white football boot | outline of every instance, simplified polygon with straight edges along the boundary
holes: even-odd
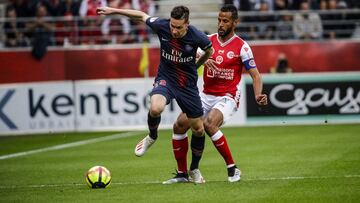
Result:
[[[168,180],[163,182],[162,184],[167,184],[182,183],[187,183],[189,182],[188,175],[187,173],[178,173],[178,172],[174,175],[176,176]]]
[[[201,184],[205,183],[205,180],[201,174],[200,170],[199,169],[195,169],[190,171],[189,172],[189,180],[194,183],[197,184]]]
[[[146,137],[139,142],[138,143],[135,148],[135,155],[139,157],[144,155],[146,151],[150,148],[155,141],[156,140],[153,140],[148,134]]]
[[[241,177],[241,171],[237,168],[235,168],[234,171],[234,175],[232,176],[228,176],[228,181],[231,182],[235,182],[240,181]]]

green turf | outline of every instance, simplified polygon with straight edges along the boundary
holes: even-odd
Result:
[[[223,160],[208,139],[200,168],[208,183],[202,185],[186,184],[162,185],[161,182],[171,177],[176,166],[171,149],[171,131],[160,131],[159,139],[144,157],[139,158],[134,156],[133,149],[138,140],[142,138],[141,134],[130,137],[30,155],[0,160],[0,202],[359,202],[360,195],[360,125],[329,125],[228,128],[223,129],[236,162],[243,172],[243,176],[241,182],[233,184],[226,182],[226,170]],[[13,153],[36,149],[109,135],[115,133],[85,133],[81,134],[61,134],[0,137],[0,156]],[[93,165],[103,165],[112,171],[113,181],[107,189],[90,189],[85,185],[84,174]]]

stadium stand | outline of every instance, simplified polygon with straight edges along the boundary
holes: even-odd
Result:
[[[154,1],[150,0],[95,0],[93,5],[85,0],[39,0],[35,1],[20,0],[0,1],[1,28],[0,41],[1,47],[6,48],[24,46],[30,46],[34,43],[31,39],[32,34],[28,26],[37,20],[35,10],[41,3],[46,9],[47,16],[43,19],[56,27],[51,34],[51,46],[60,46],[90,44],[124,44],[135,43],[153,39],[150,31],[143,25],[128,21],[128,19],[120,17],[105,18],[94,15],[96,6],[107,5],[122,8],[132,8],[142,10],[155,16],[168,17],[168,12],[174,5],[179,5],[179,1],[169,0]],[[191,23],[206,32],[216,32],[217,12],[222,3],[233,3],[239,8],[240,22],[236,32],[246,40],[313,40],[336,39],[348,39],[358,37],[360,22],[360,11],[358,1],[344,0],[295,1],[291,5],[288,0],[278,1],[268,1],[245,0],[241,1],[201,0],[185,0],[180,3],[186,5],[191,9]],[[11,9],[16,11],[16,23],[12,23],[14,18],[5,15]],[[8,43],[10,37],[26,43]],[[298,33],[310,29],[317,29],[311,34]]]

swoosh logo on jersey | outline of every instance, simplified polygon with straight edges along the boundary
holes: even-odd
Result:
[[[170,41],[167,39],[162,37],[161,40],[164,41]]]
[[[173,151],[180,151],[181,149],[181,147],[180,147],[173,149]]]
[[[151,24],[152,23],[157,19],[159,18],[157,17],[151,17],[150,20]]]

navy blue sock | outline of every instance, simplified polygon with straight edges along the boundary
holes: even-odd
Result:
[[[147,123],[148,121],[149,135],[150,137],[155,140],[157,139],[158,135],[157,133],[159,124],[161,120],[161,116],[159,117],[152,117],[149,111],[148,116],[148,118]]]
[[[190,166],[190,170],[193,170],[199,168],[199,163],[202,156],[202,154],[204,149],[205,141],[205,136],[198,137],[193,135],[192,134],[191,143],[192,157],[192,161]]]

